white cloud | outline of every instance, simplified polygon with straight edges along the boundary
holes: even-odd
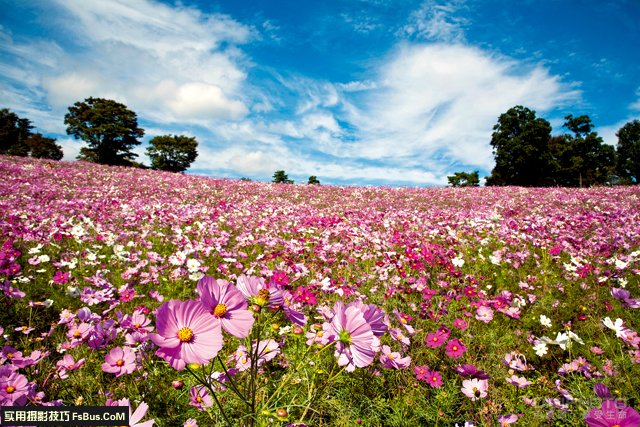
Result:
[[[456,12],[463,6],[464,0],[451,0],[447,1],[427,0],[422,3],[421,7],[414,11],[411,15],[407,24],[402,28],[402,32],[410,36],[431,41],[437,41],[454,42],[459,43],[465,41],[464,28],[467,23],[466,19],[456,15]]]
[[[493,161],[489,145],[491,130],[499,115],[514,105],[522,104],[543,111],[580,96],[578,92],[566,88],[558,78],[549,74],[546,69],[539,67],[524,71],[518,69],[518,64],[508,59],[493,56],[484,51],[461,45],[435,44],[404,44],[379,68],[378,85],[380,89],[368,92],[365,104],[358,104],[351,111],[350,121],[356,125],[360,142],[344,145],[349,157],[406,161],[408,166],[423,164],[428,169],[439,171],[456,162],[489,169]],[[434,154],[441,154],[441,160],[433,159]]]
[[[1,68],[5,76],[12,78],[52,107],[52,114],[63,114],[67,107],[90,96],[109,98],[123,103],[147,119],[167,122],[196,123],[214,120],[236,120],[248,113],[250,101],[247,97],[246,70],[250,65],[246,57],[234,45],[252,40],[254,30],[224,15],[203,13],[195,9],[179,6],[173,7],[148,0],[132,2],[121,0],[104,1],[96,0],[52,0],[52,4],[45,6],[52,22],[58,25],[62,34],[70,35],[77,45],[61,48],[56,43],[35,39],[16,43],[6,31],[0,31],[2,40],[7,42],[3,48],[16,58],[15,65],[3,63]]]

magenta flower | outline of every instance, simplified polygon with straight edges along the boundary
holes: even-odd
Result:
[[[437,371],[428,371],[427,378],[426,376],[426,381],[431,387],[435,388],[439,388],[441,387],[443,383],[443,379],[441,374]]]
[[[451,339],[453,340],[449,340],[445,348],[446,355],[456,359],[460,357],[465,353],[467,349],[465,345],[460,341],[456,339]]]
[[[218,354],[222,347],[223,340],[220,322],[212,321],[211,316],[199,301],[187,301],[172,300],[159,307],[156,313],[156,325],[157,333],[150,334],[150,338],[159,348],[155,353],[169,363],[174,369],[181,370],[189,363],[203,364],[207,363]]]
[[[430,372],[429,367],[426,365],[420,365],[414,367],[414,373],[416,377],[416,379],[422,381],[426,381]]]
[[[469,364],[466,364],[455,367],[454,369],[456,373],[463,377],[473,377],[479,379],[489,379],[490,375],[483,371],[478,369],[473,365]]]
[[[254,322],[253,313],[247,309],[247,303],[242,293],[231,284],[224,280],[217,280],[209,276],[205,276],[198,282],[197,291],[200,296],[200,300],[208,312],[221,321],[221,327],[231,334],[239,338],[244,338],[248,336]]]
[[[600,408],[594,408],[589,411],[585,417],[585,421],[588,427],[636,427],[640,425],[640,414],[634,409],[625,405],[623,402],[608,399],[603,401]]]
[[[375,353],[379,348],[379,340],[373,333],[371,326],[365,319],[363,312],[356,305],[346,306],[339,301],[334,304],[333,315],[330,323],[325,323],[324,328],[326,333],[336,341],[336,348],[335,355],[338,359],[338,366],[344,366],[347,371],[351,372],[357,367],[365,367],[372,363],[374,359]]]
[[[463,380],[463,386],[461,389],[462,392],[473,401],[487,396],[488,382],[487,380],[480,380],[476,378],[471,379]]]
[[[129,374],[135,371],[137,367],[136,364],[136,354],[128,347],[114,347],[105,357],[105,363],[102,364],[102,372],[113,373],[118,377],[124,374]]]
[[[207,408],[213,406],[213,400],[207,390],[204,386],[199,386],[195,387],[190,387],[190,400],[189,404],[197,408],[198,410],[203,411]]]
[[[457,328],[461,330],[465,330],[468,326],[468,323],[464,320],[460,318],[456,318],[453,323],[453,325]]]
[[[441,346],[445,343],[448,338],[449,334],[441,330],[439,330],[434,333],[428,333],[426,339],[425,337],[425,342],[428,347],[433,348],[437,348]]]
[[[502,427],[506,427],[516,422],[521,415],[519,414],[507,414],[509,415],[505,415],[498,418],[499,425]]]
[[[411,357],[408,356],[403,358],[399,352],[391,352],[390,346],[384,345],[382,347],[382,353],[380,357],[380,361],[385,368],[402,369],[408,367],[411,361]]]

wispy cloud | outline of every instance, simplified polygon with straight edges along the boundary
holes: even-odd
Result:
[[[468,20],[457,13],[460,9],[464,7],[464,0],[449,0],[445,1],[431,0],[425,0],[418,9],[412,12],[408,22],[401,30],[405,34],[420,39],[431,41],[450,42],[460,43],[465,41],[464,27],[468,24]]]

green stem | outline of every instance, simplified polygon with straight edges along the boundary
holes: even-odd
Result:
[[[213,397],[220,411],[223,418],[228,425],[231,426],[233,425],[227,417],[225,412],[220,402],[219,401],[215,392],[209,383],[202,378],[201,378],[186,365],[186,370],[199,382],[209,390]]]

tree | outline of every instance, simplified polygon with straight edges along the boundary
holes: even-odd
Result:
[[[56,144],[55,139],[46,137],[39,133],[34,133],[26,141],[31,157],[56,160],[59,160],[63,158],[63,152],[60,146]]]
[[[570,130],[574,135],[564,135],[567,145],[561,163],[562,176],[559,184],[567,186],[587,186],[610,183],[615,173],[615,152],[614,147],[604,143],[602,138],[597,133],[592,131],[594,125],[588,115],[575,117],[570,114],[565,117],[565,122],[563,126]]]
[[[146,151],[151,161],[151,167],[155,169],[174,172],[183,172],[194,162],[198,155],[197,149],[198,143],[194,137],[181,136],[175,135],[164,135],[162,136],[157,136],[150,140],[150,145]]]
[[[0,110],[0,154],[5,154],[23,156],[27,156],[29,152],[26,142],[30,135],[33,127],[29,119],[21,118],[15,113],[5,108]]]
[[[509,185],[536,186],[549,184],[549,167],[550,157],[547,146],[550,137],[551,129],[549,122],[541,118],[536,118],[536,112],[520,105],[510,109],[498,117],[498,122],[493,128],[491,143],[496,161],[496,165],[486,181],[487,185]]]
[[[276,183],[281,183],[292,184],[294,180],[290,180],[284,170],[279,170],[274,173],[273,178],[273,182]]]
[[[60,160],[63,156],[62,147],[55,143],[56,139],[45,137],[39,133],[31,133],[33,127],[29,119],[21,118],[16,114],[7,109],[2,109],[0,112],[0,154],[6,154],[26,157],[45,158],[55,160]]]
[[[617,149],[617,160],[616,169],[619,176],[623,179],[636,184],[640,183],[640,120],[634,120],[625,124],[616,134],[618,138]]]
[[[137,155],[131,152],[132,148],[140,143],[137,138],[141,138],[144,134],[144,130],[138,127],[136,114],[124,105],[113,100],[89,97],[82,102],[77,102],[69,108],[69,112],[65,115],[64,122],[67,126],[66,132],[75,138],[83,140],[89,145],[81,149],[78,159],[86,160],[98,163],[112,165],[128,165]]]
[[[448,181],[451,186],[456,187],[479,186],[480,181],[479,176],[479,171],[476,171],[468,173],[466,172],[455,172],[453,176],[448,176]]]
[[[310,176],[308,179],[308,184],[320,185],[320,181],[318,180],[316,176]]]

